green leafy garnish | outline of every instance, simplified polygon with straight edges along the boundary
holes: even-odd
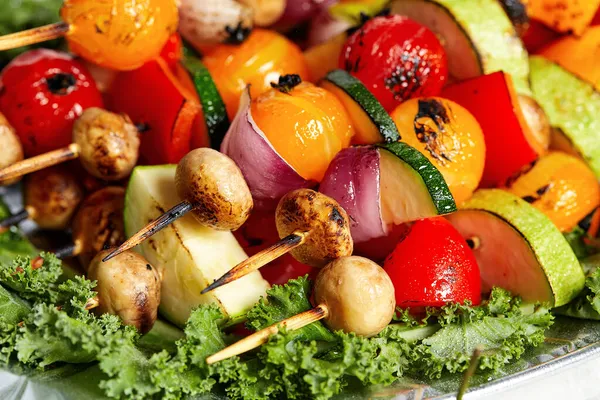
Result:
[[[554,310],[555,314],[563,315],[581,319],[600,320],[600,254],[589,257],[581,261],[582,267],[586,275],[585,289],[572,301],[568,304]]]

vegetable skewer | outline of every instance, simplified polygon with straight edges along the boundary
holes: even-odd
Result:
[[[242,262],[204,289],[202,293],[208,292],[242,277],[260,268],[289,251],[298,261],[311,266],[320,267],[337,258],[351,255],[353,251],[353,242],[351,237],[349,220],[345,210],[334,200],[327,196],[309,189],[300,189],[291,192],[284,196],[279,203],[275,214],[277,229],[281,240],[272,246],[258,253]]]
[[[93,193],[83,201],[72,222],[72,230],[73,242],[66,246],[55,251],[56,256],[61,259],[77,256],[86,271],[90,262],[100,251],[107,247],[114,247],[124,240],[123,213],[125,191],[122,187],[110,186]]]
[[[152,327],[157,317],[157,312],[160,301],[160,289],[162,278],[161,272],[150,264],[143,256],[131,251],[125,252],[107,264],[100,260],[109,250],[101,251],[93,260],[87,274],[90,279],[97,281],[96,291],[97,295],[87,300],[85,310],[97,309],[100,314],[108,313],[119,316],[125,325],[132,325],[141,333],[147,333]],[[43,259],[39,257],[32,261],[32,269],[38,269],[43,267]]]
[[[24,208],[15,214],[0,221],[0,233],[8,230],[11,226],[16,225],[28,218],[36,222],[39,227],[43,229],[61,230],[67,228],[72,216],[83,199],[83,188],[72,173],[67,168],[54,167],[29,175],[24,184]]]
[[[75,0],[65,0],[60,12],[63,21],[0,37],[0,50],[5,50],[41,42],[65,36],[69,43],[70,49],[75,53],[99,65],[113,69],[122,70],[134,69],[158,55],[169,36],[177,29],[178,17],[177,6],[175,0],[150,0],[138,5],[127,0],[99,1]]]
[[[340,258],[330,263],[321,270],[315,281],[314,292],[314,300],[318,305],[310,310],[304,312],[263,329],[206,358],[207,364],[212,364],[255,348],[267,342],[268,338],[279,331],[280,326],[292,330],[299,329],[309,324],[323,319],[326,325],[334,331],[341,330],[368,337],[375,336],[385,328],[391,320],[395,310],[395,300],[394,287],[391,280],[387,274],[379,265],[365,258],[354,256]]]
[[[24,154],[22,145],[14,129],[2,113],[0,113],[0,168],[8,166],[23,159]],[[19,180],[17,178],[12,180],[0,182],[0,184],[5,185],[14,183]]]
[[[73,143],[66,147],[21,161],[4,168],[0,169],[0,182],[13,179],[23,175],[29,173],[76,158],[80,158],[84,168],[93,176],[108,181],[114,181],[122,179],[130,174],[137,161],[140,142],[137,129],[126,116],[119,115],[99,108],[92,107],[85,110],[75,123],[73,127]]]
[[[182,158],[177,167],[175,178],[176,189],[179,197],[185,200],[176,205],[161,216],[147,225],[131,237],[116,249],[105,257],[104,261],[107,261],[124,251],[134,247],[187,213],[191,211],[198,221],[204,225],[219,230],[236,230],[248,219],[253,207],[252,196],[239,168],[229,157],[215,150],[207,148],[200,148],[192,151]]]

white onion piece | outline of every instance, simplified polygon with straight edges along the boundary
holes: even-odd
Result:
[[[307,42],[308,47],[314,46],[325,42],[348,29],[353,25],[347,20],[333,17],[327,9],[322,9],[316,17],[311,20]]]
[[[380,153],[375,147],[362,146],[364,147],[352,147],[341,150],[332,161],[318,190],[334,199],[347,211],[351,221],[351,235],[356,245],[369,240],[385,236],[388,232],[382,218],[380,203]]]
[[[253,196],[255,209],[270,210],[275,208],[280,198],[291,190],[316,186],[316,182],[304,179],[277,153],[261,130],[252,119],[250,104],[251,99],[247,89],[242,94],[238,111],[222,143],[220,150],[234,160],[242,172]]]

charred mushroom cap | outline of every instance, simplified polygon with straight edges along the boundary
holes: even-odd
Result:
[[[31,174],[26,177],[24,187],[24,201],[26,208],[33,211],[31,218],[43,229],[66,229],[71,219],[84,197],[83,189],[76,177],[67,167],[60,165],[41,170]]]
[[[19,161],[23,160],[24,156],[23,149],[19,139],[17,136],[15,131],[6,119],[2,113],[0,113],[0,169],[11,165]],[[6,181],[2,181],[2,185],[10,185],[20,180],[20,177]]]
[[[117,246],[125,240],[123,217],[125,190],[120,187],[110,186],[93,193],[83,201],[73,220],[72,229],[74,239],[77,245],[80,249],[79,255],[79,259],[85,271],[91,259],[99,252],[105,248]]]
[[[335,200],[321,193],[308,189],[300,189],[288,193],[280,201],[276,210],[276,224],[279,235],[282,238],[289,235],[295,231],[300,231],[308,233],[304,243],[291,251],[292,255],[299,261],[310,266],[320,267],[337,258],[351,255],[353,251],[353,241],[351,237],[349,220],[346,212]]]
[[[236,230],[248,219],[253,207],[253,200],[249,189],[240,170],[232,159],[217,151],[209,148],[199,148],[192,151],[182,158],[176,169],[175,182],[177,192],[181,199],[189,201],[193,207],[192,213],[200,223],[218,230]]]
[[[140,143],[137,129],[127,116],[117,114],[98,108],[87,108],[76,121],[73,130],[73,140],[80,148],[80,159],[85,169],[94,176],[109,181],[121,180],[129,175],[137,162]]]
[[[147,333],[152,327],[157,317],[157,311],[160,301],[161,283],[162,277],[159,271],[142,256],[132,251],[126,251],[106,262],[101,261],[110,251],[106,250],[101,252],[92,260],[88,273],[89,278],[98,282],[96,288],[99,304],[97,311],[101,313],[107,313],[118,315],[122,320],[124,324],[133,326],[142,333]]]
[[[393,284],[387,273],[377,264],[363,257],[353,256],[351,257],[343,257],[330,263],[321,270],[316,278],[314,288],[314,299],[316,304],[324,304],[328,310],[328,315],[324,321],[330,329],[356,333],[357,335],[369,337],[376,335],[384,329],[390,322],[395,311],[395,293]]]

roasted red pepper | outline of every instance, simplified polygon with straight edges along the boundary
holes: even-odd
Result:
[[[480,293],[481,281],[479,269],[474,255],[461,235],[448,221],[441,217],[436,217],[417,221],[406,228],[404,235],[400,240],[393,252],[389,255],[384,264],[384,268],[391,278],[395,289],[397,307],[408,308],[417,313],[422,311],[426,307],[440,307],[451,301],[461,303],[468,301],[475,305],[480,303],[481,297]]]
[[[68,54],[45,49],[38,49],[21,54],[5,67],[0,76],[0,109],[14,128],[20,138],[26,156],[32,156],[69,145],[72,141],[72,127],[74,122],[87,107],[103,107],[102,97],[89,73],[82,64],[75,60]]]
[[[167,42],[164,46],[159,56],[167,63],[174,72],[179,62],[182,58],[182,41],[180,36],[178,33],[174,33],[174,34],[170,36]]]
[[[110,109],[119,112],[126,113],[139,128],[141,135],[140,162],[144,164],[157,164],[176,163],[191,150],[191,140],[194,128],[194,123],[200,111],[200,106],[194,93],[190,92],[177,78],[172,72],[164,60],[158,58],[145,64],[137,70],[120,72],[115,79],[107,96],[107,102]]]
[[[502,183],[513,174],[536,159],[545,151],[542,145],[532,133],[521,110],[517,94],[514,90],[510,76],[502,72],[497,72],[492,74],[477,77],[448,86],[444,89],[441,96],[454,101],[464,107],[473,114],[478,121],[483,131],[486,148],[486,157],[484,171],[480,187],[494,187]]]

